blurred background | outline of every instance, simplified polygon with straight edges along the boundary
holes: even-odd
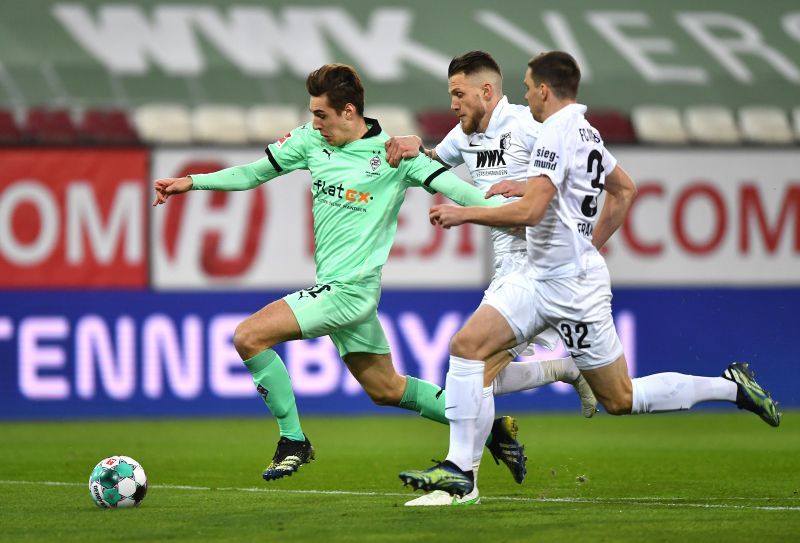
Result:
[[[304,81],[308,72],[329,61],[353,64],[365,82],[367,110],[391,134],[417,133],[433,146],[455,125],[445,86],[450,58],[476,48],[491,52],[503,68],[505,92],[511,102],[523,103],[523,77],[528,59],[542,50],[565,49],[576,57],[584,71],[579,101],[589,106],[588,118],[639,185],[640,196],[606,252],[613,282],[616,323],[634,376],[666,371],[718,376],[731,360],[749,361],[763,383],[784,406],[800,406],[796,308],[800,306],[800,15],[796,2],[678,1],[658,4],[620,0],[541,2],[414,2],[146,1],[135,2],[10,0],[0,4],[0,419],[265,414],[264,408],[230,341],[238,321],[276,298],[314,283],[309,176],[296,172],[248,193],[193,193],[152,209],[152,179],[214,170],[259,159],[265,146],[309,119]],[[411,189],[402,210],[396,243],[384,272],[380,312],[399,371],[443,384],[449,339],[478,305],[491,276],[488,235],[480,226],[436,231],[427,223],[427,209],[437,198]],[[301,413],[354,413],[377,411],[345,369],[329,339],[291,342],[279,348],[292,377]],[[556,386],[498,399],[498,411],[578,410],[578,401],[570,387]]]

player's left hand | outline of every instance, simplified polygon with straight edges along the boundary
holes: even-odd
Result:
[[[165,204],[168,198],[173,195],[182,193],[191,189],[193,185],[192,178],[187,176],[180,178],[167,178],[159,179],[154,182],[155,198],[152,204],[154,206]]]
[[[463,224],[465,222],[462,216],[464,208],[450,204],[441,204],[430,207],[429,214],[429,218],[432,225],[439,225],[446,229]]]
[[[495,195],[500,195],[506,197],[520,197],[524,196],[526,190],[527,182],[523,181],[503,180],[491,186],[485,195],[487,199]]]
[[[387,161],[391,167],[397,167],[403,158],[413,158],[420,154],[419,150],[422,145],[422,140],[417,136],[412,135],[408,136],[397,136],[389,138],[385,143],[386,154],[385,155]]]

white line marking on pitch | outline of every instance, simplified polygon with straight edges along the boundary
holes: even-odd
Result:
[[[741,505],[718,503],[693,503],[695,502],[760,500],[769,501],[794,501],[800,498],[755,498],[739,497],[717,498],[648,497],[594,498],[545,498],[502,496],[481,496],[482,500],[495,501],[508,501],[538,503],[606,504],[621,503],[636,505],[695,508],[740,509],[775,511],[800,511],[800,506]],[[395,497],[412,498],[415,494],[407,493],[325,490],[277,489],[250,487],[241,488],[233,487],[214,487],[162,484],[149,487],[159,489],[198,491],[226,491],[283,494],[297,494]],[[86,483],[47,481],[0,480],[0,484],[7,485],[81,486]]]

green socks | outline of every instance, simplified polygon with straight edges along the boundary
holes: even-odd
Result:
[[[445,417],[445,393],[443,389],[429,382],[415,378],[410,376],[406,376],[406,388],[402,398],[398,406],[405,409],[418,412],[423,417],[444,424],[449,424],[449,420]],[[486,441],[487,446],[492,440],[491,432]]]
[[[289,375],[284,363],[275,351],[268,349],[244,362],[251,374],[258,391],[271,412],[276,417],[281,436],[302,442],[305,438],[300,425],[299,417]],[[423,417],[444,424],[450,424],[445,415],[445,398],[443,389],[432,383],[406,375],[406,388],[399,404],[401,408],[418,412]]]
[[[418,412],[421,416],[443,424],[450,424],[445,415],[445,398],[443,393],[443,389],[429,382],[418,379],[410,376],[406,376],[406,388],[398,407]]]
[[[272,414],[276,417],[281,436],[292,440],[301,441],[306,440],[301,428],[300,422],[289,374],[283,362],[277,353],[270,348],[243,362],[251,373],[255,386]]]

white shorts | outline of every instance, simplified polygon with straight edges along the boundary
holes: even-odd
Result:
[[[523,251],[517,251],[495,256],[495,273],[489,286],[484,293],[484,297],[481,303],[486,303],[492,292],[496,291],[503,278],[514,273],[521,272],[527,268],[527,253]],[[515,357],[521,355],[528,356],[534,353],[534,344],[542,346],[549,350],[555,349],[560,338],[558,333],[552,327],[542,331],[533,337],[527,336],[521,339],[517,334],[518,345],[507,351]],[[514,325],[509,321],[513,330]]]
[[[592,268],[579,276],[553,279],[535,279],[529,276],[529,272],[518,270],[500,278],[486,291],[483,302],[493,307],[503,315],[513,330],[518,342],[536,336],[549,328],[555,328],[579,369],[585,370],[604,366],[616,360],[624,351],[617,335],[611,311],[611,299],[610,280],[607,267]]]

